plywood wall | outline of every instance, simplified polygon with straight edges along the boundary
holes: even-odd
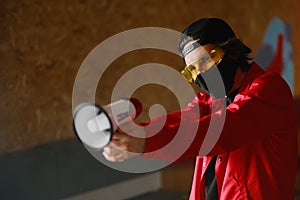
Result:
[[[298,55],[300,51],[300,31],[298,22],[300,2],[296,0],[285,1],[255,0],[242,2],[231,0],[210,1],[204,0],[173,0],[167,1],[155,0],[151,1],[143,0],[136,1],[132,0],[123,1],[95,0],[88,1],[80,0],[41,1],[33,0],[5,0],[0,2],[0,61],[0,89],[1,93],[0,116],[0,153],[12,152],[29,148],[42,144],[74,137],[71,124],[72,120],[72,89],[77,72],[83,60],[94,47],[109,37],[126,30],[139,27],[151,26],[168,28],[180,31],[194,20],[203,17],[220,17],[229,22],[235,30],[238,36],[254,50],[260,47],[266,27],[272,18],[276,16],[291,23],[294,55]],[[123,72],[139,64],[152,62],[163,63],[179,71],[182,67],[184,62],[177,56],[164,52],[152,50],[145,50],[122,56],[111,65],[112,71],[104,77],[105,86],[97,98],[98,103],[104,104],[110,101],[112,88]],[[168,89],[156,85],[138,89],[136,96],[146,96],[145,108],[154,103],[160,103],[166,106],[167,112],[178,108],[178,103],[174,100],[174,96]],[[300,59],[295,56],[296,77],[300,78]],[[295,93],[300,95],[299,81],[296,79]]]

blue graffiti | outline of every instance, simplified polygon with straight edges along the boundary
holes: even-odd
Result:
[[[255,55],[254,59],[260,66],[266,70],[270,70],[272,63],[276,57],[276,55],[282,57],[276,59],[282,61],[282,65],[278,67],[274,70],[281,74],[283,78],[287,81],[292,91],[294,91],[294,70],[293,55],[293,51],[291,43],[291,26],[289,23],[282,21],[279,17],[274,17],[268,26],[265,35],[262,46],[258,50]],[[281,47],[282,52],[278,52],[280,46],[279,42],[283,43]]]

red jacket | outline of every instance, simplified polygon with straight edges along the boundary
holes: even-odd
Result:
[[[227,107],[223,105],[221,100],[215,100],[204,93],[199,93],[188,106],[180,111],[169,114],[165,117],[161,116],[152,120],[150,125],[146,127],[147,135],[158,133],[146,139],[145,158],[177,159],[180,151],[180,157],[197,157],[192,188],[189,200],[205,200],[204,173],[212,157],[217,154],[215,170],[218,189],[219,200],[290,200],[294,199],[294,187],[297,165],[297,120],[292,95],[286,82],[277,74],[264,71],[254,63],[247,74],[233,102]],[[157,130],[163,119],[167,119],[161,129]],[[212,135],[206,139],[207,132]],[[197,113],[198,108],[200,112],[200,118]],[[182,146],[189,144],[186,148]]]

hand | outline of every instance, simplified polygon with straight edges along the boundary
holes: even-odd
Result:
[[[120,128],[114,133],[111,141],[110,144],[103,149],[103,154],[105,158],[109,161],[114,162],[121,162],[125,160],[135,156],[140,155],[144,152],[145,144],[145,131],[143,127],[137,126],[131,122],[125,125],[124,125]],[[133,137],[136,136],[138,137]]]

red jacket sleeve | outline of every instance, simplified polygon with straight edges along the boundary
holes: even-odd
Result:
[[[198,129],[198,124],[192,123],[199,121],[200,117],[209,114],[210,107],[209,103],[211,99],[207,94],[203,93],[199,93],[192,102],[188,104],[185,108],[180,111],[174,112],[164,116],[160,116],[150,120],[146,124],[145,128],[147,137],[146,140],[144,157],[149,158],[172,160],[182,156],[182,148],[184,148],[183,152],[190,146],[195,136],[191,138],[193,135],[188,133],[196,133]]]
[[[226,108],[222,101],[213,101],[205,95],[198,95],[193,102],[181,111],[169,114],[152,120],[150,124],[145,128],[147,135],[145,151],[144,156],[150,158],[173,160],[183,157],[194,157],[200,155],[213,155],[234,150],[248,143],[265,138],[272,134],[283,132],[290,128],[296,128],[296,117],[292,95],[288,86],[280,76],[275,74],[266,73],[252,82],[249,87],[239,93],[233,102]]]

